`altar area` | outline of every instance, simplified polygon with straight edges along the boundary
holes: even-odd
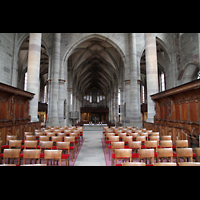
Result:
[[[103,131],[103,127],[107,127],[107,124],[84,124],[83,127],[83,132],[84,130],[87,131]]]

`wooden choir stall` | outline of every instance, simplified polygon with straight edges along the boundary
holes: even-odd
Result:
[[[160,136],[165,135],[171,135],[174,144],[177,139],[182,140],[187,139],[190,147],[195,147],[199,146],[199,141],[200,129],[199,125],[200,117],[200,80],[195,80],[168,90],[152,95],[151,94],[151,98],[155,103],[155,109],[156,113],[154,117],[154,123],[143,122],[146,129],[151,129],[154,131],[160,131]]]
[[[34,94],[14,87],[1,83],[0,84],[0,140],[2,140],[2,145],[6,144],[6,139],[7,135],[17,135],[18,140],[19,139],[24,139],[24,133],[25,131],[29,131],[33,132],[41,127],[40,122],[30,122],[31,118],[29,114],[29,100],[31,100],[34,96]]]

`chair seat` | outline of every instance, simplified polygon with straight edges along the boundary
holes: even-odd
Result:
[[[132,153],[132,158],[139,158],[139,153]]]
[[[40,153],[40,158],[44,158],[44,153]]]
[[[9,145],[2,145],[2,147],[0,148],[4,149],[8,149],[9,147]]]
[[[117,164],[114,166],[122,166],[122,164]]]
[[[70,146],[70,150],[74,150],[74,146]]]
[[[21,153],[20,156],[20,158],[23,158],[23,153]]]
[[[127,159],[127,157],[119,157],[116,159]],[[115,159],[115,154],[111,154],[112,158]]]
[[[157,152],[154,152],[154,157],[157,157]]]
[[[26,147],[26,149],[37,149],[34,147]],[[21,149],[24,149],[24,145],[23,146],[22,144]]]
[[[193,153],[193,157],[196,157],[196,153]]]
[[[145,149],[145,145],[141,145],[141,149]]]
[[[106,141],[106,144],[109,144],[110,142],[111,141]]]
[[[68,159],[69,158],[69,154],[62,154],[61,157],[61,159]]]
[[[173,145],[172,148],[175,149],[176,149],[176,145]]]
[[[1,155],[0,153],[0,157],[3,157],[3,152]]]
[[[177,154],[173,152],[173,157],[177,157]]]
[[[155,166],[152,164],[146,164],[146,166]]]
[[[55,146],[53,146],[52,149],[57,149],[57,147]]]

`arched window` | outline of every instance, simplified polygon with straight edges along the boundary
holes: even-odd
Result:
[[[27,91],[27,71],[24,76],[24,90]]]
[[[198,79],[200,79],[200,71],[198,71],[197,78]]]
[[[165,76],[164,72],[161,72],[160,77],[160,91],[162,91],[160,92],[165,91]]]

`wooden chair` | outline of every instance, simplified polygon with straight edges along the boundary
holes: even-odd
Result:
[[[7,135],[6,138],[6,145],[2,145],[1,148],[4,149],[8,149],[9,147],[8,142],[9,144],[9,140],[17,140],[17,135]]]
[[[126,161],[127,158],[129,158],[129,162],[132,162],[132,150],[130,149],[115,149],[115,167],[117,164],[117,160],[121,160],[121,159]]]
[[[126,142],[125,143],[125,145],[130,144],[128,143],[133,141],[133,136],[122,136],[122,141]]]
[[[200,166],[200,163],[198,162],[181,162],[177,164],[180,166]]]
[[[176,148],[175,148],[177,152],[177,148],[184,148],[188,148],[188,140],[176,140],[175,143],[176,145],[175,146]],[[174,153],[174,157],[177,157],[177,153]]]
[[[36,165],[37,162],[36,159],[38,160],[38,164],[40,164],[40,154],[41,150],[35,149],[24,149],[23,152],[23,166],[25,163],[26,159],[30,159],[30,165],[32,163],[31,160],[34,159]]]
[[[133,132],[140,134],[142,131],[143,130],[136,130]]]
[[[107,132],[109,133],[105,133],[105,140],[106,152],[107,154],[107,146],[110,144],[109,139],[110,136],[115,136],[115,133]]]
[[[124,162],[123,161],[122,166],[145,166],[147,165],[143,162]]]
[[[161,140],[171,140],[171,135],[163,135],[165,136],[161,136]]]
[[[66,136],[70,136],[71,130],[65,130],[64,132]]]
[[[124,142],[122,141],[118,141],[120,142],[111,142],[111,147],[112,151],[114,149],[124,149]],[[112,161],[112,167],[114,165],[115,155],[115,153],[113,153],[112,155],[111,153]]]
[[[10,149],[14,147],[15,148],[19,148],[21,151],[21,146],[22,140],[9,140],[9,149]]]
[[[161,140],[160,143],[160,148],[172,148],[172,140]]]
[[[52,136],[51,139],[52,137],[53,145],[55,144],[55,146],[57,142],[62,142],[62,136]]]
[[[152,131],[151,136],[159,136],[159,132],[153,132]]]
[[[33,135],[33,132],[24,132],[24,138],[26,138],[26,135]]]
[[[64,140],[64,136],[66,136],[66,133],[62,133],[61,132],[57,133],[57,136],[62,136],[62,140]]]
[[[139,151],[139,162],[141,162],[141,159],[146,159],[146,166],[153,166],[154,162],[154,149],[141,149],[137,150]],[[152,164],[147,164],[147,159],[149,159],[149,163],[150,163]]]
[[[46,136],[50,138],[48,139],[51,140],[51,137],[56,135],[55,134],[54,132],[46,132]]]
[[[42,153],[42,150],[47,149],[52,150],[53,146],[53,141],[40,141],[40,147],[41,153],[40,154],[40,158],[44,158],[44,153]]]
[[[133,138],[133,140],[136,140],[136,138],[138,135],[138,133],[130,133],[130,136],[134,137]]]
[[[6,164],[6,158],[10,159],[11,157],[12,161],[12,164],[14,164],[14,159],[15,159],[19,160],[17,162],[19,166],[20,164],[20,155],[21,149],[4,149],[3,158],[3,164]]]
[[[56,146],[58,150],[62,150],[63,154],[61,156],[61,160],[66,160],[66,166],[69,166],[69,157],[70,153],[69,155],[70,146],[70,142],[58,142],[57,141]],[[64,150],[65,151],[68,150],[68,154],[64,154]]]
[[[195,148],[196,156],[195,158],[196,162],[200,162],[199,158],[200,156],[200,146],[198,149],[197,147]]]
[[[24,146],[23,144],[22,148],[27,149],[37,149],[37,140],[25,140],[24,142]]]
[[[112,150],[111,142],[119,142],[119,136],[111,136],[107,137],[109,138],[110,145],[108,146],[109,152],[109,161],[110,159],[110,148]]]
[[[141,141],[133,141],[129,142],[128,146],[131,150],[132,148],[133,153],[132,154],[132,159],[136,159],[140,157],[139,156],[138,150],[141,149]]]
[[[159,146],[160,141],[160,137],[158,136],[150,136],[149,139],[150,137],[150,141],[157,141],[158,147],[159,148],[160,148],[160,144]]]
[[[144,144],[146,140],[146,136],[137,136],[136,139],[136,141],[141,141],[142,143],[141,147],[142,149],[146,147],[145,146]]]
[[[73,157],[75,145],[75,137],[74,136],[70,136],[70,137],[65,136],[64,138],[64,142],[70,142],[70,151],[72,151],[72,163],[73,161]],[[72,147],[71,145],[72,143]]]
[[[176,152],[177,156],[177,163],[181,162],[180,161],[180,158],[183,158],[185,163],[186,161],[187,163],[186,158],[190,158],[190,162],[193,162],[193,152],[192,148],[177,148]]]
[[[39,139],[40,136],[43,136],[44,132],[35,132],[36,139]]]
[[[0,166],[16,166],[16,164],[0,164]]]
[[[154,166],[177,166],[177,164],[172,162],[163,162],[159,163],[154,163]]]
[[[155,141],[153,140],[149,141],[145,141],[145,147],[146,149],[150,149],[153,148],[154,150],[154,157],[157,157],[157,150],[158,144],[156,140]]]
[[[142,132],[141,131],[140,136],[145,136],[146,138],[145,142],[147,139],[148,141],[148,133],[144,132]]]
[[[25,140],[36,140],[36,136],[34,135],[25,135]]]
[[[61,166],[61,160],[62,150],[44,150],[44,154],[45,164],[47,164],[47,160],[53,160],[54,162],[53,162],[55,166],[55,161],[55,160],[59,161],[59,166]],[[58,163],[57,164],[58,166]]]
[[[22,166],[48,166],[45,164],[22,164],[24,165],[19,165]]]
[[[162,158],[170,158],[170,162],[173,162],[173,149],[171,148],[159,148],[161,149],[157,149],[157,163],[159,163],[159,159]],[[163,159],[161,159],[161,162],[163,162]]]
[[[78,144],[80,144],[80,140],[79,133],[70,133],[70,137],[71,136],[75,137],[75,141],[76,153],[78,152]]]

